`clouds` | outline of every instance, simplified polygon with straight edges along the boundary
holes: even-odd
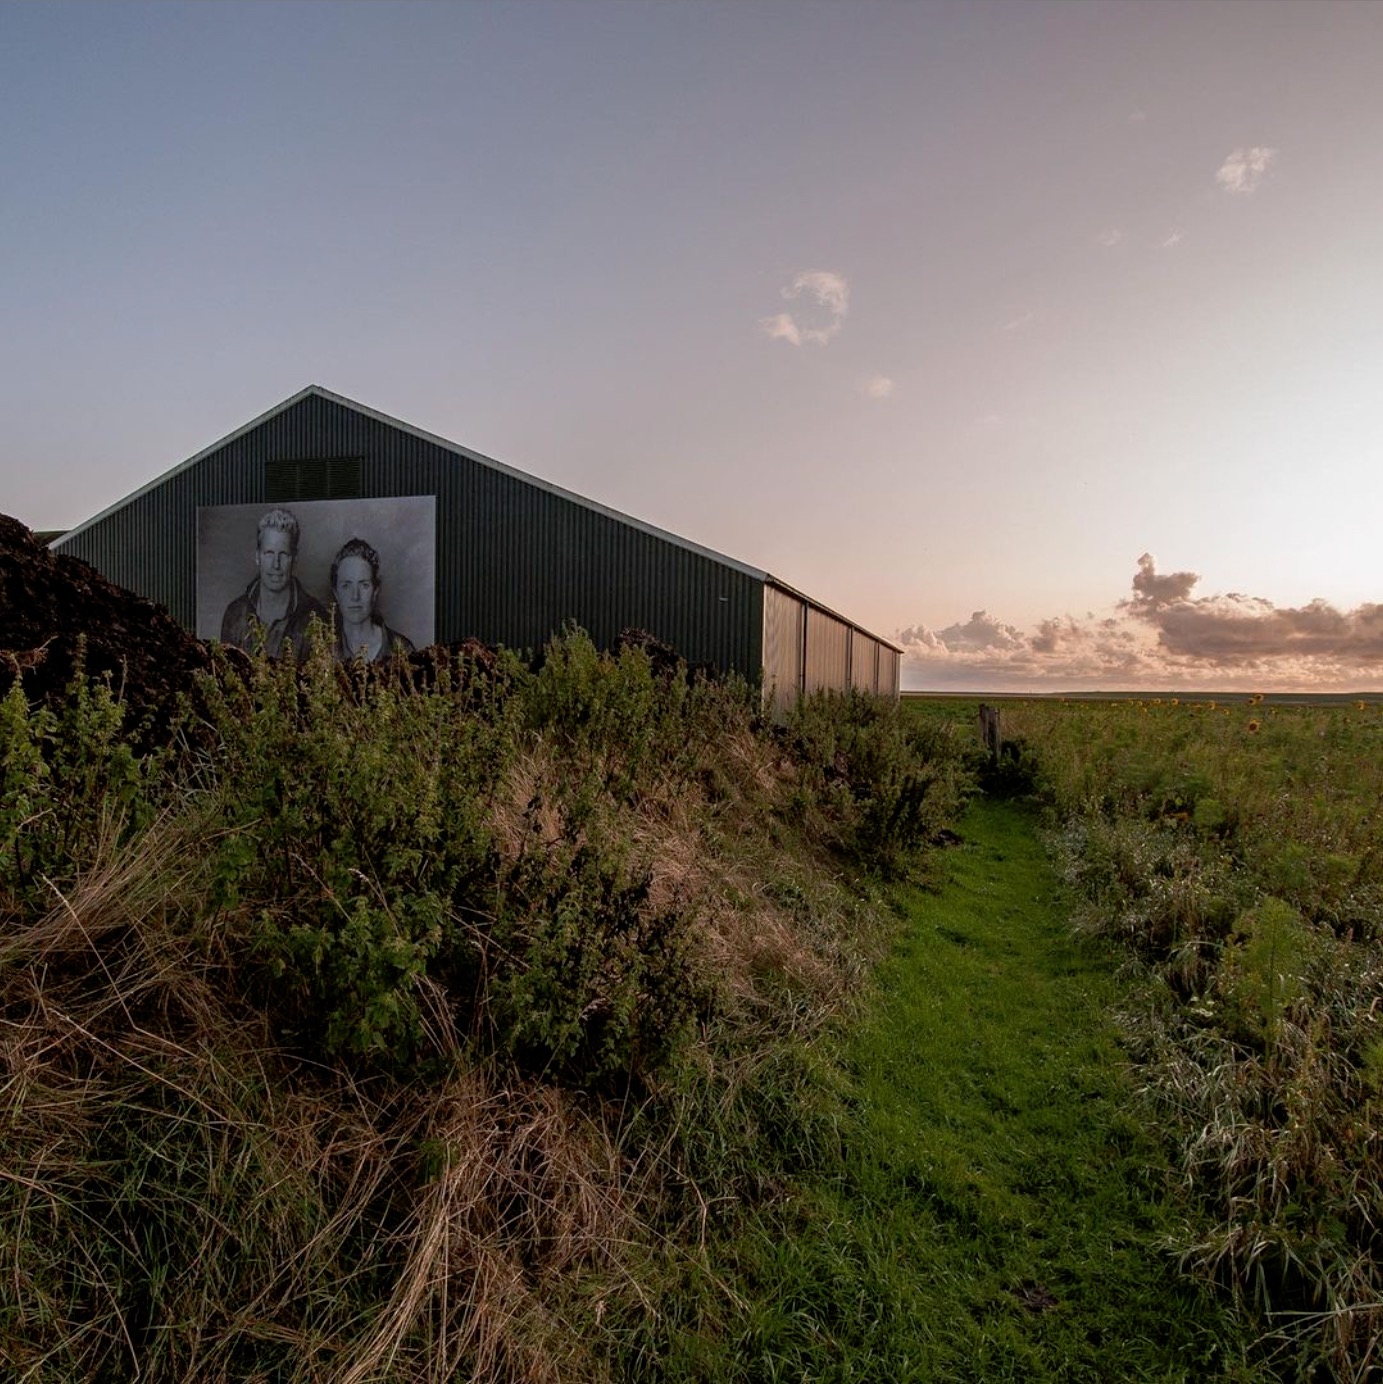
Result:
[[[1129,596],[1117,602],[1109,615],[1051,616],[1026,633],[979,610],[966,621],[935,631],[919,624],[901,631],[906,684],[925,688],[1056,689],[1208,688],[1258,690],[1356,690],[1383,685],[1383,604],[1368,603],[1346,612],[1320,599],[1299,607],[1278,607],[1266,599],[1237,593],[1197,596],[1198,574],[1189,571],[1159,572],[1152,554],[1139,557]]]
[[[1138,570],[1132,581],[1134,596],[1131,602],[1124,603],[1140,615],[1160,609],[1165,606],[1187,598],[1199,579],[1199,574],[1188,572],[1157,574],[1154,556],[1145,552],[1138,560]]]
[[[1089,687],[1116,688],[1157,682],[1152,660],[1144,652],[1151,641],[1126,620],[1060,617],[1043,620],[1030,635],[981,611],[965,622],[936,632],[920,625],[899,631],[898,642],[903,646],[904,686],[932,689],[942,688],[1037,690]]]
[[[759,326],[771,339],[784,341],[795,347],[806,344],[825,346],[838,334],[849,311],[849,286],[843,275],[826,269],[800,272],[789,285],[781,290],[783,299],[799,303],[793,312],[783,312],[760,320]]]
[[[850,287],[844,275],[830,270],[801,271],[781,292],[781,297],[795,304],[793,309],[759,319],[758,328],[771,340],[784,342],[794,347],[812,345],[824,347],[838,335],[850,310]],[[895,389],[895,381],[891,376],[880,373],[857,378],[857,390],[867,399],[878,402],[891,398]]]
[[[1227,156],[1216,175],[1216,183],[1228,193],[1236,195],[1247,195],[1255,191],[1277,158],[1278,151],[1274,148],[1256,146],[1237,149]]]
[[[791,314],[781,313],[772,317],[761,319],[760,326],[771,339],[784,340],[794,346],[800,346],[802,342],[802,334]]]
[[[1226,156],[1215,175],[1215,182],[1227,195],[1248,196],[1258,188],[1276,166],[1279,150],[1266,146],[1239,147]],[[1093,244],[1108,252],[1124,246],[1123,254],[1153,244],[1164,250],[1175,249],[1186,240],[1184,226],[1172,222],[1168,230],[1159,234],[1146,225],[1135,227],[1131,230],[1116,224],[1107,225],[1092,235]]]
[[[1319,598],[1302,607],[1281,608],[1261,598],[1234,593],[1204,597],[1192,595],[1198,576],[1190,572],[1157,575],[1152,557],[1144,553],[1133,582],[1134,596],[1120,607],[1155,632],[1159,649],[1172,657],[1222,668],[1258,669],[1270,664],[1314,665],[1318,677],[1352,668],[1375,675],[1383,669],[1383,605],[1368,603],[1346,613]]]
[[[1011,650],[1023,647],[1025,640],[1018,628],[994,619],[982,610],[973,613],[965,624],[954,624],[939,632],[936,636],[948,649],[958,651],[998,650]]]

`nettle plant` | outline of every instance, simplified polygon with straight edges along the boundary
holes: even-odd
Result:
[[[107,679],[89,680],[80,648],[71,682],[58,708],[29,704],[18,677],[0,703],[0,889],[18,901],[46,904],[101,858],[146,829],[167,797],[167,754],[136,755],[126,734],[126,710]]]

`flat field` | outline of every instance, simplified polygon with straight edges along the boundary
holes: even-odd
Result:
[[[1322,1369],[1335,1378],[1371,1378],[1380,1367],[1383,1303],[1379,1226],[1383,1211],[1383,1030],[1383,710],[1375,697],[1164,697],[986,699],[999,706],[1006,754],[995,778],[1038,802],[1057,864],[1073,893],[1076,930],[1115,942],[1142,998],[1121,1020],[1149,1118],[1173,1148],[1191,1199],[1177,1247],[1186,1270],[1222,1287],[1258,1325],[1265,1354],[1289,1378]],[[908,699],[914,717],[971,719],[979,697]]]

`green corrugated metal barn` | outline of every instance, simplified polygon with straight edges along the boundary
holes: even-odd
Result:
[[[208,536],[233,523],[246,530],[243,568],[234,587],[253,574],[256,512],[286,509],[305,516],[301,528],[331,547],[338,535],[378,527],[394,539],[390,552],[380,543],[383,596],[400,610],[403,598],[388,573],[413,572],[408,598],[416,643],[470,638],[518,649],[538,648],[567,621],[581,625],[599,645],[610,646],[625,627],[640,627],[676,648],[686,659],[758,677],[779,704],[804,689],[853,687],[897,696],[900,648],[822,606],[770,574],[643,523],[314,385],[310,386],[54,541],[53,549],[85,559],[114,582],[167,606],[180,622],[204,637],[220,633],[208,612],[224,605],[232,562],[241,552],[208,552]],[[415,516],[425,496],[431,529],[404,542],[393,510]],[[325,556],[317,558],[316,595],[327,603]]]

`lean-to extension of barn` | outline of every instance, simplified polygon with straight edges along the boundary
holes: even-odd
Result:
[[[899,684],[899,648],[765,573],[312,385],[54,541],[53,549],[82,558],[122,586],[166,605],[177,619],[202,637],[233,638],[262,578],[260,524],[275,511],[293,516],[295,600],[330,607],[341,589],[332,579],[362,566],[344,559],[368,549],[378,618],[413,645],[471,638],[520,650],[537,648],[566,623],[579,624],[599,645],[610,646],[625,627],[641,627],[689,660],[761,678],[779,706],[801,690],[854,687],[895,697]]]

